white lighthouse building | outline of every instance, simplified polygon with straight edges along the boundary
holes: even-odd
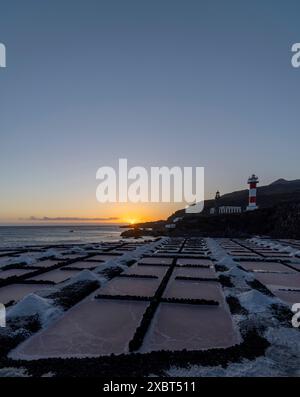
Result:
[[[256,201],[257,188],[257,184],[259,183],[258,177],[254,174],[252,174],[252,176],[248,178],[249,190],[249,200],[248,205],[246,209],[248,211],[256,210],[258,207]]]

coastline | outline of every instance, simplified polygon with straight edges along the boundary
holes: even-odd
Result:
[[[61,225],[48,224],[46,225],[7,225],[9,226],[0,225],[0,249],[7,248],[11,248],[37,245],[38,246],[47,246],[57,244],[76,244],[95,243],[100,241],[112,241],[120,238],[121,233],[120,224],[99,224],[95,225],[87,224],[75,224]]]

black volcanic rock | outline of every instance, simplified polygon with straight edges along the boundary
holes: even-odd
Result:
[[[151,223],[153,230],[150,234],[155,235],[161,234],[177,236],[190,236],[233,237],[248,237],[254,235],[266,235],[276,238],[291,238],[300,239],[300,180],[287,181],[283,179],[279,179],[269,185],[259,187],[257,193],[258,210],[249,212],[245,211],[239,214],[231,214],[209,215],[209,209],[215,205],[215,200],[206,200],[203,212],[196,214],[187,214],[184,209],[178,211],[173,214],[164,222],[160,221]],[[248,191],[247,189],[222,195],[219,201],[219,206],[228,205],[241,206],[244,211],[248,203]],[[165,224],[172,222],[175,217],[180,217],[181,219],[177,220],[175,229],[165,229]],[[149,223],[136,225],[141,228],[150,226]],[[141,230],[140,234],[146,233]]]
[[[240,214],[224,214],[216,216],[200,215],[187,216],[177,224],[176,229],[172,230],[172,235],[185,236],[191,236],[232,237],[249,237],[255,235],[263,235],[275,238],[289,238],[300,239],[300,200],[295,203],[292,202],[279,204],[273,207],[263,208],[249,212],[244,212]]]
[[[281,178],[266,186],[261,186],[257,188],[257,203],[260,209],[273,207],[279,204],[295,202],[300,201],[300,179],[289,181]],[[243,210],[248,206],[248,197],[249,193],[248,189],[241,190],[222,195],[219,200],[219,206],[241,206]],[[209,209],[215,206],[215,200],[205,200],[202,215],[209,213]],[[172,221],[172,219],[176,217],[185,216],[185,210],[180,210],[172,214],[168,219],[168,221]]]
[[[273,185],[284,184],[290,182],[284,179],[285,178],[281,178],[271,183],[270,186]]]

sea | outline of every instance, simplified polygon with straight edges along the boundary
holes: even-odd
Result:
[[[97,243],[104,241],[117,241],[120,237],[121,232],[125,230],[120,228],[120,225],[115,224],[111,225],[101,225],[48,225],[4,226],[0,226],[0,249],[7,248],[11,248],[31,246],[42,246],[66,244],[74,244]]]

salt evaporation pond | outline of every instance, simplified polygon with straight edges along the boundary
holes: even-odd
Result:
[[[111,295],[122,295],[139,296],[143,296],[152,297],[155,293],[160,283],[159,279],[148,279],[136,278],[116,277],[110,281],[110,282],[100,289],[100,294]]]
[[[79,262],[72,263],[68,265],[69,267],[81,269],[95,269],[93,268],[97,267],[97,263],[93,262],[85,261],[77,261]],[[64,268],[67,269],[67,268],[68,267]]]
[[[115,260],[119,258],[121,256],[117,255],[97,255],[92,257],[91,257],[86,260],[89,261],[97,261],[101,262],[111,260]]]
[[[176,265],[184,266],[186,265],[190,265],[207,266],[212,266],[213,264],[213,262],[211,260],[207,259],[200,259],[188,258],[181,258],[177,259]]]
[[[48,259],[46,260],[40,261],[36,263],[33,264],[34,267],[41,267],[46,268],[56,265],[58,262],[58,260],[52,260]]]
[[[300,271],[300,263],[289,263],[289,265],[293,267],[295,269],[299,271]]]
[[[12,284],[0,288],[0,302],[4,304],[5,305],[10,302],[13,301],[17,302],[18,301],[22,299],[27,295],[31,293],[36,292],[49,286],[42,284]]]
[[[218,282],[210,281],[196,281],[176,280],[175,281],[173,277],[168,284],[165,291],[164,290],[163,298],[193,299],[199,299],[214,300],[220,302],[224,301],[222,290],[220,285]]]
[[[275,257],[289,257],[289,253],[284,252],[272,251],[270,252],[268,252],[264,254],[264,256]]]
[[[295,273],[297,272],[279,263],[273,262],[257,262],[253,261],[255,262],[241,262],[240,265],[245,269],[251,271],[257,271],[276,272],[282,272]]]
[[[212,268],[201,268],[181,267],[176,267],[173,272],[173,277],[179,277],[177,276],[204,278],[216,278],[216,273],[214,269]]]
[[[238,332],[234,329],[230,314],[224,307],[214,307],[167,303],[161,303],[152,324],[150,329],[146,335],[141,352],[147,352],[161,350],[196,350],[214,348],[220,347],[225,348],[240,342],[240,338]]]
[[[10,277],[17,276],[21,276],[29,273],[33,271],[34,270],[24,269],[8,269],[10,270],[6,270],[0,271],[0,279],[6,279]]]
[[[55,269],[57,270],[52,270],[48,272],[29,278],[28,280],[43,281],[51,281],[55,283],[59,283],[68,279],[78,274],[78,271]]]
[[[128,275],[132,274],[143,275],[153,275],[158,277],[161,279],[165,274],[168,268],[165,266],[141,266],[137,264],[135,264],[127,269],[123,274],[128,274]]]
[[[145,257],[138,262],[141,264],[156,264],[171,265],[173,260],[174,259],[170,258],[164,257],[166,258],[160,257]]]
[[[300,290],[300,275],[298,274],[290,273],[292,274],[269,273],[257,273],[255,277],[262,283],[268,286],[269,285],[285,287],[292,288],[299,288]]]
[[[278,297],[280,299],[292,305],[292,304],[300,302],[300,289],[296,291],[287,291],[271,288],[272,293]]]
[[[136,329],[139,324],[148,304],[147,302],[134,301],[122,301],[95,299],[97,300],[87,300],[69,310],[65,315],[46,329],[41,331],[33,336],[18,347],[9,355],[13,358],[29,360],[43,358],[60,357],[64,358],[71,357],[91,357],[114,354],[119,354],[128,352],[128,345],[134,334]]]

